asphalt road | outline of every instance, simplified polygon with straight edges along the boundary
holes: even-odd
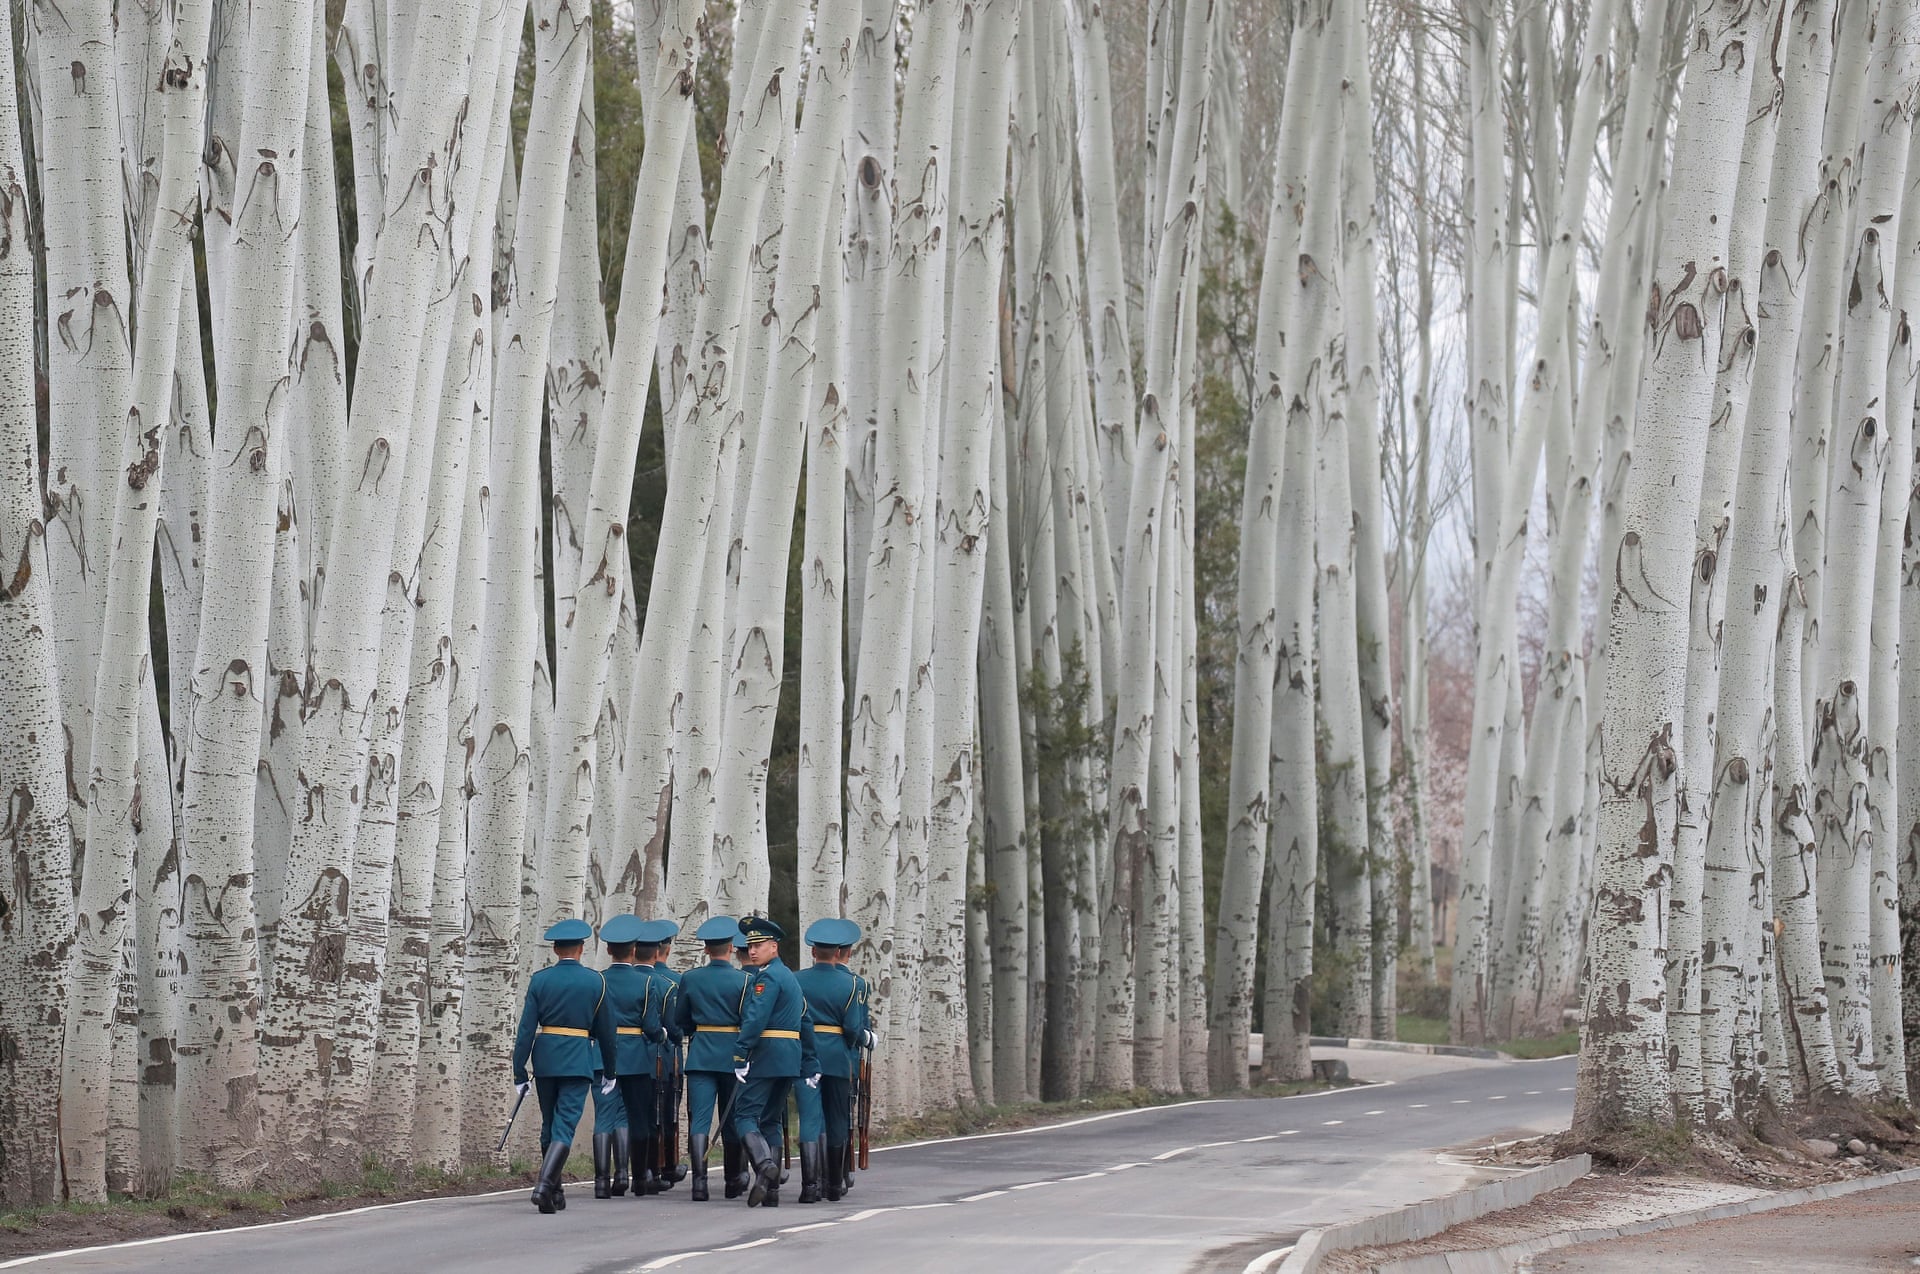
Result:
[[[570,1186],[567,1212],[542,1217],[527,1203],[526,1192],[436,1200],[44,1258],[26,1267],[36,1271],[139,1271],[145,1274],[356,1274],[453,1270],[466,1274],[626,1274],[763,1269],[859,1274],[899,1270],[1050,1274],[1066,1271],[1234,1271],[1312,1227],[1444,1194],[1495,1175],[1439,1153],[1450,1147],[1565,1128],[1573,1105],[1574,1060],[1486,1063],[1345,1053],[1357,1077],[1398,1076],[1376,1085],[1286,1099],[1225,1100],[1121,1112],[1054,1127],[886,1149],[841,1203],[798,1206],[798,1166],[777,1210],[720,1200],[717,1168],[712,1202],[692,1204],[684,1183],[662,1196],[595,1201],[588,1185]]]

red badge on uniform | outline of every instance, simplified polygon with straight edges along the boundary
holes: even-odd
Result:
[[[754,987],[754,993],[756,997],[762,994],[764,990],[764,984],[760,984],[756,983]]]

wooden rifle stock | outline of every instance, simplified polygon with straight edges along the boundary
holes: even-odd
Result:
[[[870,1128],[872,1104],[872,1070],[870,1050],[863,1050],[860,1066],[858,1108],[858,1168],[864,1171],[870,1168]]]

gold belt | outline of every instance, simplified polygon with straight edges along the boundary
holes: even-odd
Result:
[[[541,1025],[537,1031],[542,1034],[566,1036],[584,1038],[590,1038],[590,1031],[583,1029]]]
[[[760,1033],[760,1037],[764,1039],[786,1039],[797,1040],[801,1037],[799,1031],[779,1030],[765,1030]]]
[[[738,1026],[700,1024],[695,1027],[697,1033],[738,1033]]]
[[[644,1029],[640,1027],[620,1026],[616,1028],[616,1033],[622,1035],[644,1035]]]
[[[834,1035],[845,1035],[842,1026],[832,1025],[816,1024],[813,1028],[816,1034],[822,1033]]]

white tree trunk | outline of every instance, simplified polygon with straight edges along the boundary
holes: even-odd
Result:
[[[948,254],[944,242],[957,53],[962,13],[959,4],[946,0],[919,10],[894,171],[892,238],[886,259],[886,321],[881,362],[887,379],[878,422],[874,523],[862,585],[865,590],[847,761],[848,910],[864,931],[854,963],[883,970],[901,950],[895,927],[896,876],[902,856],[904,779],[909,772],[909,714],[928,496],[924,428],[937,419],[935,357],[942,340]],[[893,979],[884,971],[874,992],[881,1032],[895,1039],[896,1021],[910,1007],[894,999]],[[915,1058],[895,1056],[895,1067],[911,1068]]]
[[[1185,8],[1176,123],[1171,135],[1160,138],[1172,165],[1163,200],[1164,224],[1151,229],[1157,243],[1150,286],[1141,421],[1131,478],[1121,597],[1120,667],[1110,775],[1109,841],[1111,868],[1101,879],[1103,907],[1099,969],[1100,1025],[1094,1077],[1102,1087],[1125,1088],[1134,1083],[1134,1044],[1136,888],[1145,889],[1152,828],[1162,822],[1162,813],[1149,809],[1152,737],[1156,729],[1155,694],[1159,677],[1176,671],[1158,664],[1159,562],[1172,549],[1168,503],[1177,499],[1178,434],[1181,417],[1181,332],[1193,322],[1187,276],[1198,267],[1206,166],[1204,120],[1213,11],[1198,3]]]
[[[691,130],[693,102],[681,89],[695,73],[694,3],[677,0],[663,11],[653,47],[644,53],[651,66],[647,147],[638,176],[623,273],[619,328],[609,372],[603,416],[583,490],[579,538],[583,547],[570,570],[557,565],[556,596],[565,591],[572,603],[556,620],[562,632],[544,834],[548,876],[541,895],[572,915],[587,895],[589,822],[596,791],[613,783],[614,775],[599,773],[596,730],[608,688],[609,656],[626,596],[626,528],[638,448],[661,321],[660,302],[674,222],[674,176]],[[632,841],[615,838],[616,853],[631,853]]]
[[[897,7],[893,0],[863,0],[863,15],[849,87],[851,110],[844,154],[848,172],[843,230],[844,268],[841,361],[850,431],[846,439],[846,667],[849,681],[855,681],[860,656],[869,550],[872,541],[876,494],[878,427],[884,407],[883,353],[888,311],[886,307],[887,267],[896,210],[892,203],[896,123],[896,69]]]
[[[428,455],[407,456],[422,361],[445,358],[426,312],[439,259],[451,248],[439,233],[439,213],[462,159],[460,126],[479,16],[477,4],[460,4],[441,22],[421,24],[410,62],[420,83],[437,89],[401,98],[392,170],[413,174],[389,205],[373,258],[362,349],[381,352],[358,367],[346,447],[349,468],[326,557],[326,591],[318,598],[305,680],[306,732],[295,799],[314,815],[295,822],[275,943],[273,979],[261,1035],[261,1105],[285,1139],[278,1153],[288,1172],[313,1171],[326,1153],[358,1158],[353,1129],[328,1125],[330,1065],[338,1032],[356,841],[366,773],[378,675],[383,573],[391,552],[367,552],[367,545],[391,546],[405,489],[424,482]],[[538,261],[522,259],[519,276],[525,286]]]
[[[277,226],[299,224],[305,188],[302,131],[305,122],[313,24],[311,6],[302,3],[247,26],[244,57],[246,96],[235,133],[238,155],[263,149],[294,158],[283,177],[280,162],[259,162],[244,176],[236,210],[231,233],[209,233],[228,265],[224,314],[217,325],[220,428],[212,464],[203,597],[190,717],[173,728],[188,733],[184,812],[182,949],[187,975],[179,1038],[180,1165],[213,1174],[225,1184],[245,1184],[262,1168],[257,1081],[260,1042],[256,1033],[229,1029],[235,1016],[252,1021],[261,1011],[262,990],[256,916],[255,797],[266,697],[277,692],[267,656],[268,608],[233,604],[235,599],[268,597],[274,582],[276,530],[286,459],[287,398],[274,392],[295,359],[295,242]]]
[[[1879,1092],[1881,1065],[1873,1044],[1871,923],[1874,865],[1868,755],[1871,702],[1871,620],[1881,497],[1889,451],[1885,424],[1888,358],[1895,319],[1889,299],[1898,249],[1885,243],[1883,225],[1897,225],[1905,180],[1916,64],[1914,38],[1915,7],[1906,0],[1887,0],[1875,19],[1867,82],[1859,182],[1853,209],[1854,241],[1842,276],[1849,281],[1840,326],[1841,357],[1820,545],[1825,561],[1818,588],[1819,620],[1813,725],[1814,824],[1818,834],[1821,941],[1842,1082],[1857,1097]]]
[[[0,992],[11,1005],[30,1004],[59,1012],[66,1003],[68,956],[74,941],[71,840],[62,749],[52,745],[64,727],[56,661],[54,606],[46,547],[36,416],[34,340],[34,256],[13,58],[0,58],[0,668],[0,786],[0,836],[5,847],[5,884],[0,889]],[[0,1196],[11,1206],[53,1205],[61,1196],[58,1120],[62,1056],[60,1031],[1,1026],[10,1058],[9,1081],[0,1091],[0,1132],[8,1151],[0,1165]],[[0,47],[12,48],[12,10],[0,6]]]
[[[1255,401],[1240,522],[1240,568],[1237,581],[1239,648],[1236,663],[1227,847],[1223,865],[1214,957],[1215,970],[1210,1070],[1215,1088],[1228,1089],[1245,1083],[1261,894],[1273,806],[1275,670],[1283,635],[1277,627],[1278,579],[1287,426],[1297,406],[1318,389],[1307,378],[1319,368],[1310,356],[1322,347],[1328,281],[1315,274],[1304,278],[1284,263],[1300,260],[1304,230],[1299,215],[1269,215],[1256,336],[1254,381],[1261,389]],[[1323,86],[1332,38],[1314,10],[1297,13],[1288,55],[1287,92],[1274,146],[1275,207],[1304,209],[1316,222],[1338,215],[1339,130],[1314,124],[1327,92]]]
[[[815,18],[815,56],[807,82],[807,98],[777,233],[779,260],[786,263],[760,325],[773,355],[763,363],[761,392],[747,410],[757,417],[757,440],[751,454],[751,479],[734,556],[738,566],[726,674],[719,770],[716,779],[716,909],[732,915],[767,906],[766,782],[785,659],[785,621],[795,495],[799,486],[810,420],[827,420],[838,411],[839,387],[831,372],[832,350],[820,342],[820,279],[835,272],[840,258],[836,196],[844,167],[835,162],[849,116],[848,86],[860,15],[857,0],[831,0]]]
[[[1678,782],[1686,747],[1706,744],[1681,737],[1686,697],[1687,582],[1714,380],[1710,352],[1718,350],[1728,236],[1754,58],[1771,9],[1717,5],[1696,15],[1673,159],[1674,183],[1656,271],[1658,304],[1648,310],[1649,358],[1641,378],[1640,404],[1620,542],[1601,547],[1612,574],[1610,645],[1613,658],[1606,686],[1600,836],[1581,1071],[1574,1126],[1586,1132],[1664,1117],[1667,1110],[1665,992],[1665,908]]]
[[[72,957],[61,1102],[62,1159],[69,1198],[104,1202],[108,1181],[108,1091],[114,1068],[115,995],[132,918],[135,847],[144,813],[137,772],[143,704],[153,695],[147,659],[153,552],[179,341],[180,295],[190,279],[199,133],[206,87],[204,71],[210,12],[204,4],[182,7],[168,33],[165,62],[148,103],[162,118],[155,224],[140,290],[133,378],[118,447],[122,478],[116,485],[111,538],[96,565],[108,574],[93,696],[86,846],[76,903],[78,938]],[[171,804],[165,783],[147,797],[146,815],[171,834]]]

